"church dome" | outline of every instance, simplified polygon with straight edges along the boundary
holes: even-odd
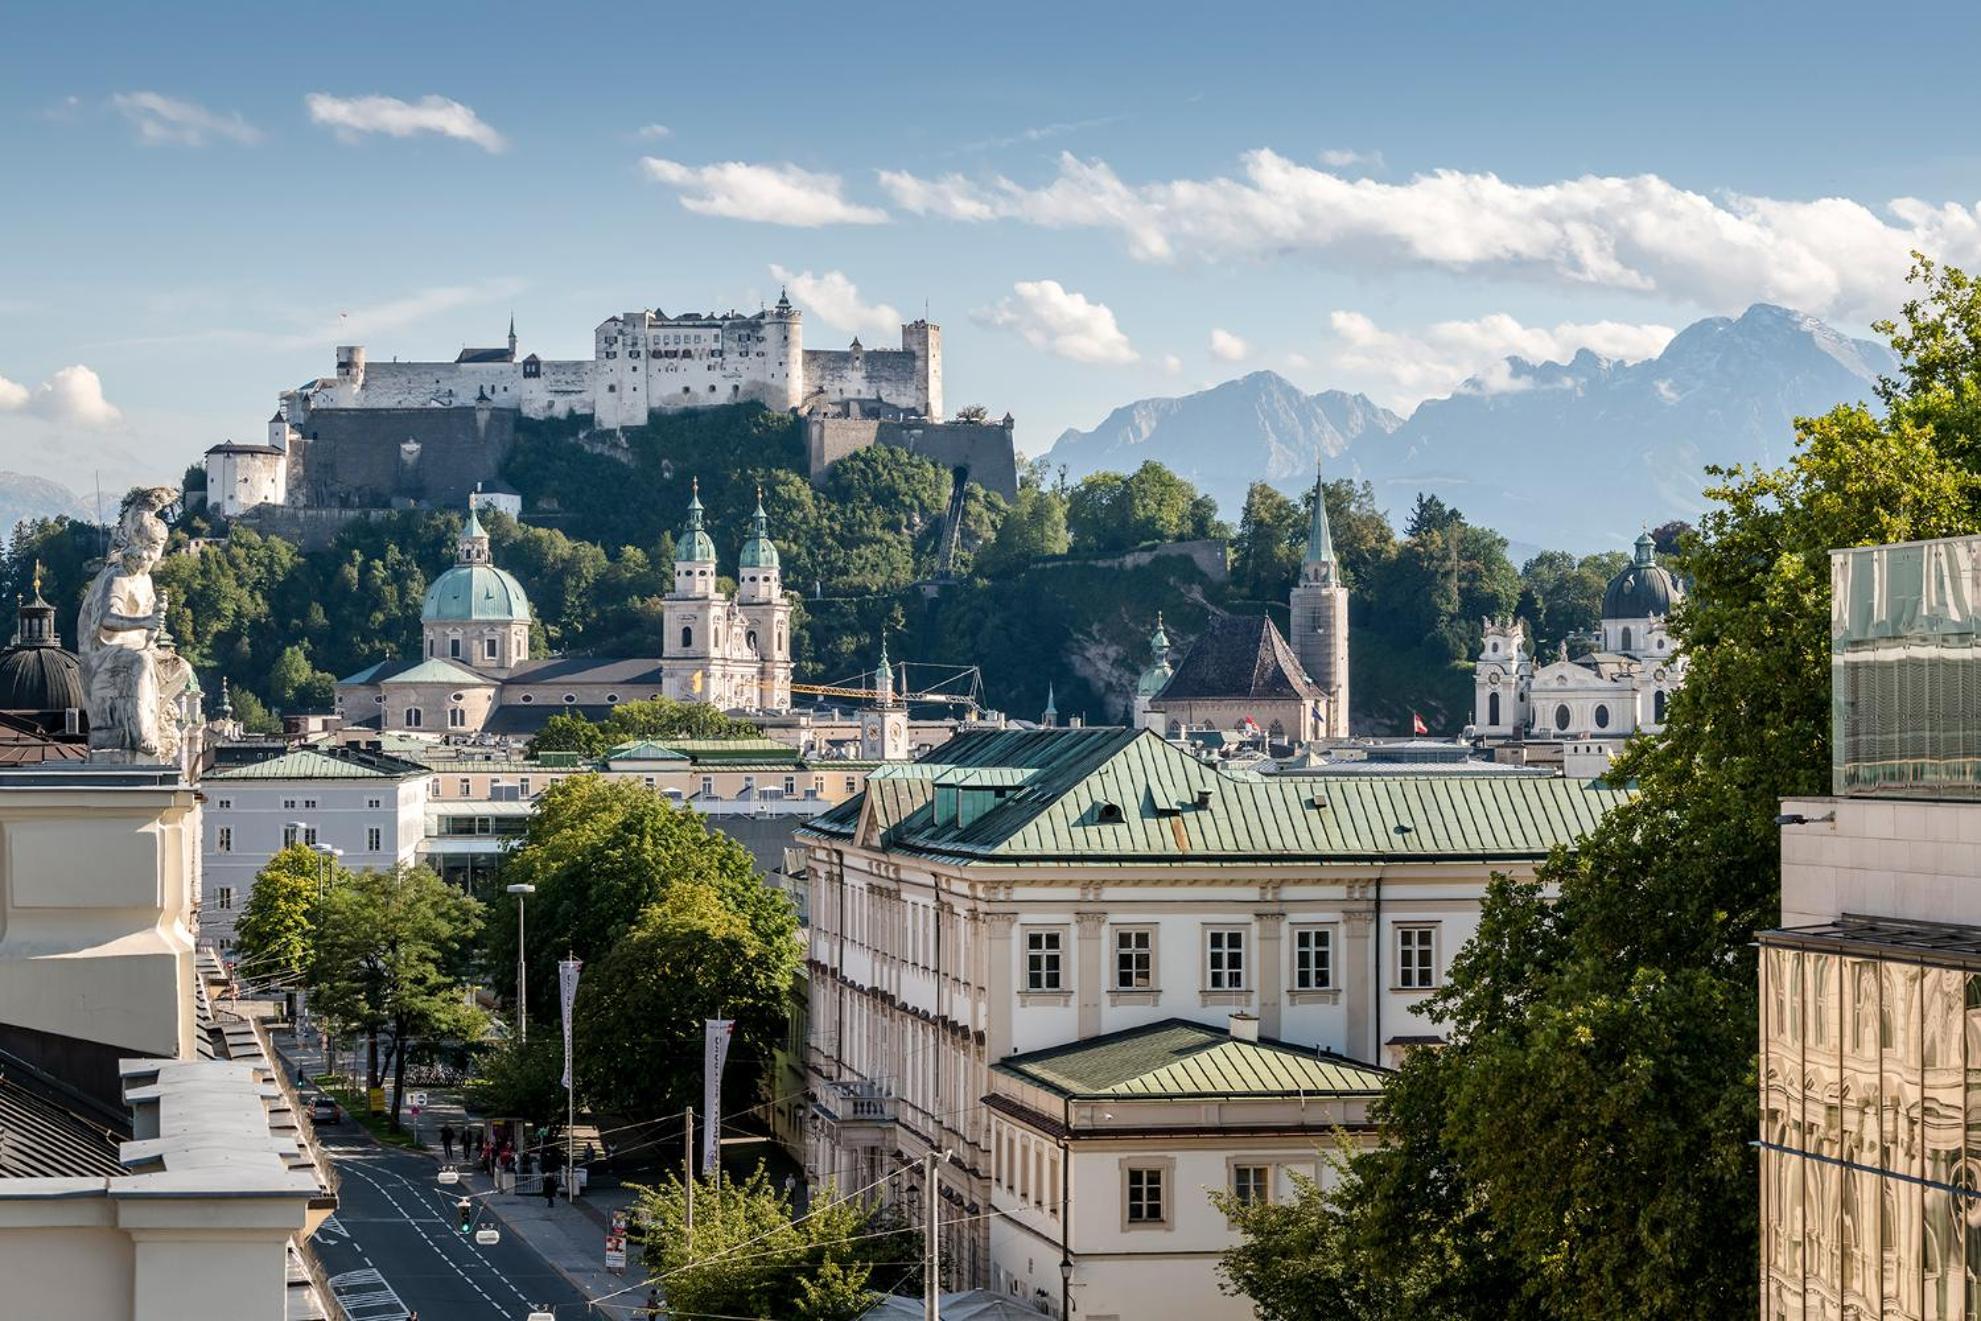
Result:
[[[1152,664],[1142,672],[1137,685],[1137,697],[1153,698],[1166,687],[1174,672],[1168,660],[1170,644],[1159,612],[1157,622],[1150,639]]]
[[[15,642],[0,653],[0,712],[56,712],[86,707],[78,656],[60,647],[54,628],[54,609],[37,592],[32,602],[21,606]]]
[[[1684,593],[1673,574],[1655,562],[1654,545],[1647,532],[1636,541],[1634,561],[1611,580],[1606,589],[1602,605],[1602,617],[1606,620],[1638,619],[1668,615],[1674,604],[1682,600]]]
[[[744,543],[739,556],[739,569],[775,569],[779,567],[779,552],[767,533],[767,517],[763,508],[761,488],[759,488],[757,505],[751,521],[750,536]]]
[[[522,586],[509,572],[487,564],[457,565],[434,580],[425,597],[422,613],[422,621],[486,621],[527,622],[531,619],[529,602]]]

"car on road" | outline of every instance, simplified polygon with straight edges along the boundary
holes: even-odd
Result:
[[[319,1124],[336,1124],[342,1119],[341,1109],[337,1102],[328,1095],[319,1094],[312,1099],[310,1106],[310,1116],[313,1122]]]

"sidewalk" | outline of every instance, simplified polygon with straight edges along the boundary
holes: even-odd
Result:
[[[630,1208],[636,1198],[625,1188],[601,1188],[567,1203],[561,1193],[554,1208],[547,1207],[541,1195],[495,1193],[492,1181],[471,1162],[457,1159],[462,1191],[474,1197],[510,1233],[516,1234],[574,1287],[590,1298],[614,1297],[593,1307],[594,1314],[622,1319],[644,1316],[646,1274],[633,1247],[624,1272],[609,1272],[604,1265],[604,1237],[613,1210]],[[441,1163],[440,1126],[450,1123],[458,1134],[480,1121],[466,1115],[457,1091],[432,1087],[424,1089],[428,1102],[419,1118],[419,1135],[428,1147],[421,1153]],[[298,1042],[286,1028],[271,1034],[291,1076],[300,1064],[314,1077],[322,1067],[322,1056],[314,1044]],[[402,1109],[402,1122],[412,1122]]]

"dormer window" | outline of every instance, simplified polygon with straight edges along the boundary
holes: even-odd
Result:
[[[1120,805],[1110,802],[1103,802],[1098,805],[1096,813],[1096,821],[1101,824],[1122,824],[1125,819],[1123,810]]]

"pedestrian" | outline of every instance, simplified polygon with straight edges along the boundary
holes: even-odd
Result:
[[[646,1299],[645,1310],[648,1315],[659,1318],[662,1308],[657,1289],[650,1288]]]
[[[542,1179],[542,1189],[546,1202],[546,1209],[553,1209],[558,1191],[558,1180],[554,1172],[546,1172]]]
[[[451,1163],[453,1157],[453,1150],[455,1138],[455,1131],[450,1124],[444,1124],[439,1132],[443,1146],[444,1158]]]
[[[593,1163],[596,1157],[596,1150],[593,1142],[587,1141],[583,1150],[582,1159],[582,1163],[588,1166]]]

